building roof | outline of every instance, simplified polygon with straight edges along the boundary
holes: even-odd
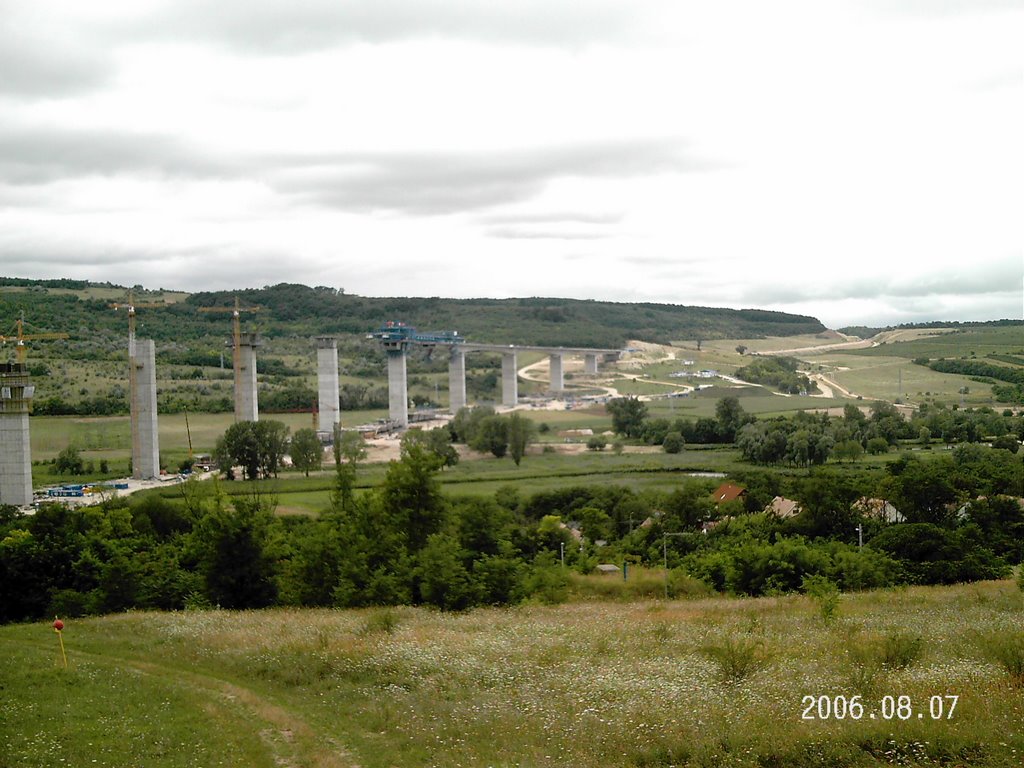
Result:
[[[895,506],[885,499],[862,497],[853,503],[853,509],[863,515],[890,523],[905,522],[905,516],[897,510]]]
[[[783,519],[793,517],[801,512],[800,502],[780,496],[776,496],[769,505],[765,508],[765,512],[773,513]]]
[[[728,483],[723,483],[714,491],[713,495],[715,503],[718,504],[734,500],[746,493],[746,488]]]

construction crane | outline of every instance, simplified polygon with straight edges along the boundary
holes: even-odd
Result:
[[[239,299],[237,295],[234,299],[234,307],[222,306],[203,306],[198,309],[202,312],[231,312],[231,344],[234,354],[234,371],[238,372],[242,364],[240,357],[242,344],[242,312],[258,312],[264,308],[257,306],[244,307],[239,305]]]
[[[240,317],[242,312],[258,312],[264,308],[258,306],[245,308],[241,307],[237,295],[234,300],[234,307],[201,307],[198,311],[202,313],[218,313],[231,312],[233,321],[232,333],[234,388],[237,397],[241,387],[241,326]]]
[[[136,345],[135,341],[136,321],[136,310],[144,308],[166,308],[168,305],[164,302],[160,302],[138,303],[134,302],[133,292],[129,289],[127,302],[123,303],[112,303],[108,306],[117,311],[123,308],[127,310],[129,329],[128,343],[129,355],[130,360],[134,360],[136,356]]]
[[[108,305],[116,311],[126,308],[128,320],[129,391],[130,420],[132,441],[132,453],[133,461],[140,455],[139,436],[139,410],[137,388],[136,337],[136,310],[144,308],[166,308],[168,304],[161,302],[135,303],[133,292],[130,288],[128,292],[127,302],[123,303],[114,302]],[[133,466],[133,472],[138,468]]]
[[[14,342],[15,346],[16,356],[18,363],[24,365],[26,360],[27,348],[25,342],[38,340],[61,339],[66,339],[70,337],[65,333],[32,333],[28,334],[24,333],[25,322],[23,312],[15,324],[16,330],[14,336],[0,335],[0,343],[5,345],[9,342]]]

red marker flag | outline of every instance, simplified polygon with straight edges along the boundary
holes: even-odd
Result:
[[[62,631],[64,628],[64,622],[59,619],[56,616],[53,624],[54,630],[58,636],[61,650],[64,668],[66,669],[68,665],[62,635]]]

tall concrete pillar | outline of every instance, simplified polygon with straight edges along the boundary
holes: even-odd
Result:
[[[158,478],[160,474],[159,457],[155,344],[153,340],[141,339],[135,342],[135,357],[128,363],[136,368],[133,381],[134,390],[131,394],[131,406],[134,411],[132,445],[132,456],[133,478],[138,479],[149,479]]]
[[[402,427],[408,427],[408,399],[406,367],[406,351],[400,347],[399,349],[387,349],[389,400],[389,415],[391,420],[396,422]]]
[[[515,351],[502,353],[502,404],[505,406],[514,407],[518,402],[517,379],[517,355]]]
[[[237,369],[235,373],[235,421],[258,421],[257,370],[255,348],[261,344],[257,334],[243,333],[240,337],[240,343],[237,352]]]
[[[34,391],[25,365],[21,363],[0,363],[0,504],[20,506],[29,505],[32,501],[32,486],[29,426],[29,410]]]
[[[551,392],[558,392],[564,390],[563,361],[563,357],[561,353],[554,353],[549,356],[550,386]]]
[[[465,351],[457,346],[452,345],[449,363],[449,407],[453,415],[467,404],[466,389],[465,356]]]
[[[598,372],[598,356],[595,354],[586,354],[584,357],[584,372],[589,375],[596,375]]]
[[[337,348],[337,341],[333,338],[322,337],[317,339],[318,375],[318,411],[319,415],[318,426],[319,431],[333,433],[334,425],[340,423],[339,396],[339,382]]]

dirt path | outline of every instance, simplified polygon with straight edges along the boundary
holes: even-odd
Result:
[[[75,654],[101,664],[125,667],[156,678],[167,685],[187,690],[192,695],[203,700],[196,703],[213,716],[223,714],[252,725],[253,736],[261,741],[271,761],[282,768],[360,768],[354,758],[337,740],[316,732],[309,724],[296,714],[270,701],[253,690],[214,676],[142,660],[76,650]],[[244,711],[239,718],[239,709]]]

